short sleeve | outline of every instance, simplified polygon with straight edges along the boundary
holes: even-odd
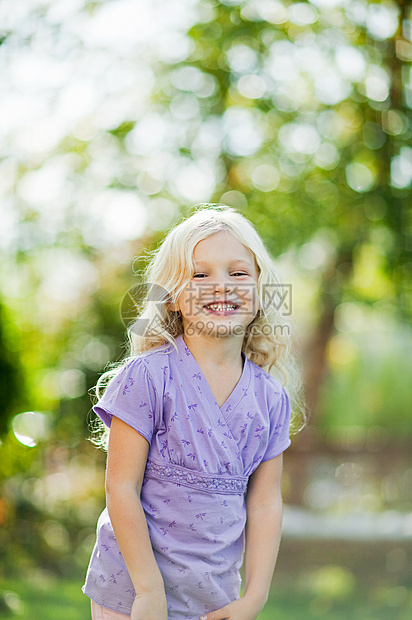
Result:
[[[277,399],[269,413],[270,421],[270,429],[267,449],[263,457],[262,462],[274,458],[283,452],[290,444],[289,432],[291,415],[291,410],[290,401],[286,391],[282,388],[281,393],[277,395]]]
[[[115,416],[125,422],[147,439],[150,443],[159,420],[159,409],[154,386],[145,364],[142,358],[135,358],[121,369],[110,381],[101,399],[94,405],[93,410],[107,426],[111,425],[112,416]]]

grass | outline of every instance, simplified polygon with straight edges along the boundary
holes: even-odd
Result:
[[[29,578],[24,580],[8,579],[0,579],[0,619],[5,620],[38,620],[91,620],[89,599],[81,592],[82,581],[63,581],[51,575],[38,571]]]
[[[342,543],[286,540],[282,542],[278,564],[268,603],[258,620],[409,620],[412,616],[412,575],[410,571],[412,551],[412,543]],[[82,579],[68,581],[58,579],[54,575],[38,570],[25,579],[0,578],[0,619],[5,620],[90,620],[89,600],[81,591]]]

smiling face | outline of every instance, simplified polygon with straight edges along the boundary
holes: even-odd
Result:
[[[252,322],[259,308],[257,289],[258,270],[254,255],[230,233],[221,231],[201,241],[195,246],[193,254],[194,270],[193,277],[178,299],[177,307],[182,317],[184,333],[189,336],[196,334],[216,337],[243,336],[247,326]]]

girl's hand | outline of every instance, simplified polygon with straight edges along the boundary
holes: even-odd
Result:
[[[145,592],[137,595],[133,603],[130,619],[132,620],[167,620],[168,616],[166,597],[164,590],[152,590],[154,591]]]
[[[263,605],[258,605],[250,600],[246,597],[244,597],[234,601],[223,607],[217,610],[201,616],[199,620],[256,620],[259,614],[263,610]]]

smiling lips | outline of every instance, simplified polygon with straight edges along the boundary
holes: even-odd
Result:
[[[227,302],[214,302],[203,306],[207,311],[213,314],[224,315],[233,314],[240,307],[236,304]]]

